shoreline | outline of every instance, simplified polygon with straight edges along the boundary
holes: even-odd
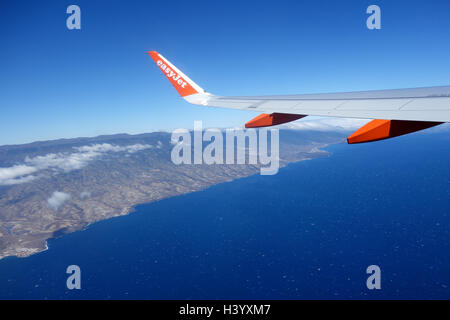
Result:
[[[20,248],[24,251],[23,254],[13,254],[2,256],[0,256],[0,262],[6,258],[13,258],[24,259],[49,250],[48,241],[54,240],[74,232],[84,231],[93,224],[114,218],[127,216],[136,211],[136,207],[140,205],[144,205],[171,198],[189,194],[196,192],[200,192],[219,184],[230,182],[249,177],[257,174],[261,174],[257,171],[251,174],[236,177],[228,181],[221,181],[211,184],[200,189],[169,196],[147,202],[139,202],[127,207],[116,210],[118,213],[108,217],[87,223],[85,226],[79,229],[72,230],[66,233],[56,237],[51,237],[44,240],[42,248]],[[313,146],[310,152],[315,153],[323,153],[325,154],[318,157],[307,157],[291,161],[280,159],[280,164],[279,171],[290,164],[299,163],[303,161],[312,160],[325,157],[325,156],[329,157],[331,154],[326,148],[333,145],[340,144],[340,142],[336,143],[328,143],[326,144]]]

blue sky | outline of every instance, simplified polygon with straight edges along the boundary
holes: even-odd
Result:
[[[192,127],[194,120],[203,120],[205,127],[222,127],[239,126],[258,114],[250,112],[206,108],[190,105],[183,101],[147,55],[147,50],[157,50],[207,91],[223,95],[283,94],[361,90],[441,85],[450,85],[450,32],[450,1],[297,1],[140,1],[58,0],[41,2],[21,1],[3,1],[0,5],[0,31],[2,42],[0,53],[0,144],[22,143],[40,140],[119,133],[138,133]],[[366,29],[366,8],[372,4],[380,5],[382,14],[382,30]],[[81,30],[67,30],[66,25],[66,7],[75,3],[81,7]]]

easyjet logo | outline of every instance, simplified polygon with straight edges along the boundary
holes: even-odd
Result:
[[[185,88],[187,84],[181,77],[180,75],[176,73],[160,60],[159,61],[158,59],[157,64],[164,72],[169,79],[172,80],[172,79],[179,85],[183,88]]]

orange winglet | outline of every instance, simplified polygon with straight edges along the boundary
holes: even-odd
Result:
[[[277,125],[289,122],[300,119],[307,116],[305,115],[294,114],[276,113],[270,114],[262,114],[256,117],[245,124],[245,128],[255,128],[271,126]]]
[[[150,56],[168,79],[174,87],[182,97],[198,93],[198,92],[191,84],[192,81],[166,59],[156,51],[148,51]]]
[[[441,122],[411,121],[403,120],[385,120],[375,119],[359,129],[347,138],[347,142],[351,144],[368,142],[386,139],[399,136],[432,127],[443,123]]]

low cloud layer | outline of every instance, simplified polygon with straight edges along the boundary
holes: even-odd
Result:
[[[358,129],[364,125],[373,120],[369,119],[341,118],[323,117],[314,117],[313,116],[297,121],[285,124],[279,127],[284,129],[301,130],[326,131],[344,132],[342,131],[354,131]],[[445,132],[450,131],[450,123],[445,123],[426,130],[426,131],[431,133],[436,132]]]
[[[151,145],[136,144],[127,146],[119,146],[105,143],[78,147],[74,148],[75,152],[69,153],[54,153],[33,157],[26,157],[24,163],[5,168],[0,168],[0,185],[11,185],[29,182],[37,178],[40,171],[48,169],[58,172],[68,172],[85,167],[89,162],[99,158],[103,155],[110,153],[125,152],[129,154],[151,148]]]
[[[63,192],[55,191],[49,199],[47,199],[47,203],[49,208],[54,210],[56,211],[63,203],[71,198],[70,194],[65,193]]]
[[[7,168],[0,168],[0,185],[10,185],[22,183],[31,181],[36,177],[31,174],[36,172],[37,170],[36,168],[25,165],[17,165]]]
[[[360,119],[346,118],[310,117],[302,120],[286,124],[281,126],[281,128],[297,130],[329,131],[345,131],[356,130],[370,121],[370,119]]]

